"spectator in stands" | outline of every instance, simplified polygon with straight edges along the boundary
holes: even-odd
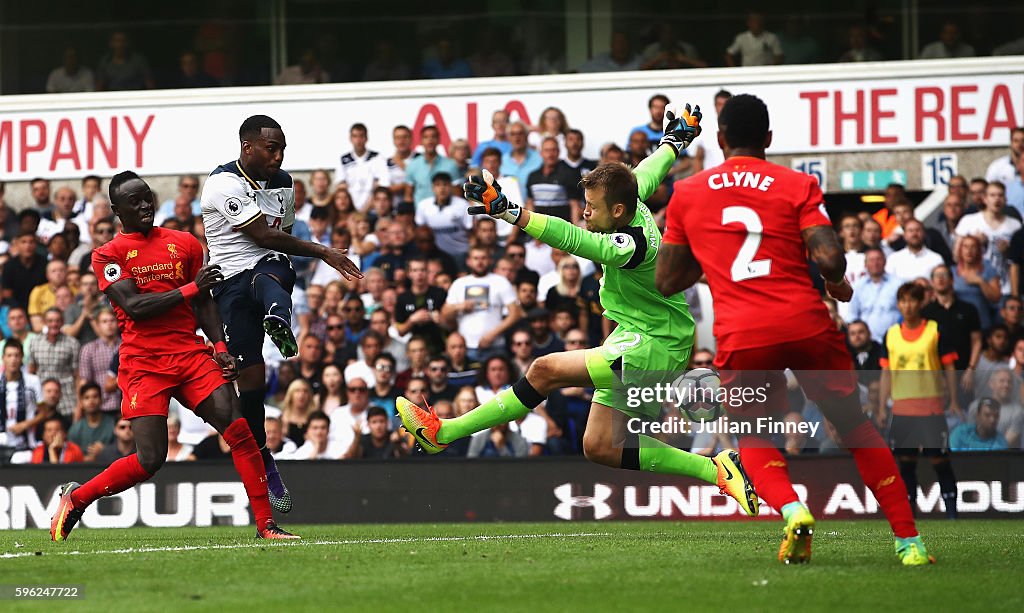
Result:
[[[512,381],[512,367],[508,358],[504,355],[492,355],[483,362],[482,368],[478,374],[478,379],[475,391],[478,400],[482,403],[486,402],[511,385]]]
[[[23,351],[21,343],[12,338],[5,341],[2,351],[3,371],[0,375],[0,445],[14,448],[18,450],[25,450],[36,446],[36,430],[46,416],[46,412],[37,412],[37,405],[42,396],[42,392],[39,378],[34,375],[23,371]]]
[[[1010,133],[1010,145],[1008,154],[995,159],[988,166],[985,177],[986,182],[1000,182],[1006,185],[1016,178],[1020,177],[1017,167],[1018,162],[1024,154],[1024,125],[1012,129]],[[972,194],[974,185],[972,180]]]
[[[454,188],[460,189],[462,185],[468,178],[471,173],[476,170],[471,163],[471,150],[467,141],[463,137],[452,141],[449,146],[448,151],[449,158],[456,164],[457,171],[452,178],[452,184]]]
[[[81,386],[78,392],[79,404],[75,411],[77,419],[68,433],[68,439],[85,452],[84,461],[93,462],[106,445],[113,444],[115,440],[114,431],[116,420],[109,414],[101,412],[101,390],[99,385],[91,382],[87,382]]]
[[[288,386],[281,411],[282,426],[286,437],[292,440],[303,440],[311,414],[316,410],[316,399],[314,395],[312,386],[306,381],[302,379],[296,379]]]
[[[984,209],[984,200],[988,182],[985,178],[976,177],[971,180],[969,188],[969,193],[966,202],[966,206],[965,213],[970,212],[976,212]]]
[[[365,381],[359,378],[355,378],[347,384],[348,404],[338,408],[332,414],[330,418],[330,438],[341,445],[346,451],[353,447],[359,434],[364,434],[368,432],[367,419],[367,411],[370,406],[369,397],[369,387]]]
[[[879,361],[882,355],[882,348],[879,342],[872,339],[868,325],[863,320],[853,320],[847,324],[847,341],[854,363],[854,367],[857,372],[859,381],[865,385],[879,381],[881,365]]]
[[[417,378],[426,378],[428,373],[429,351],[424,339],[413,337],[408,342],[406,352],[408,367],[397,374],[396,385],[399,389],[403,389],[407,387],[410,380]]]
[[[899,287],[899,282],[885,271],[886,259],[880,248],[869,248],[865,252],[865,268],[868,274],[854,285],[854,295],[850,302],[849,317],[853,320],[859,319],[865,321],[871,331],[871,338],[882,343],[885,333],[891,325],[900,321],[900,316],[896,303],[896,293]]]
[[[42,442],[37,445],[33,451],[31,462],[35,464],[64,464],[84,462],[84,455],[82,449],[77,445],[67,439],[67,434],[63,420],[57,416],[51,416],[45,420]]]
[[[641,65],[641,58],[633,52],[630,38],[625,32],[619,30],[612,32],[610,50],[593,57],[581,65],[578,70],[581,73],[612,72],[638,70]]]
[[[365,459],[393,459],[404,456],[404,449],[400,442],[399,433],[390,431],[388,414],[384,409],[378,406],[371,406],[367,412],[368,432],[361,435],[357,451],[353,457]]]
[[[512,365],[516,371],[518,377],[524,376],[536,358],[533,354],[534,348],[531,331],[527,328],[520,328],[513,332],[511,336],[511,361]]]
[[[1024,322],[1022,322],[1022,301],[1021,296],[1011,295],[1005,298],[1002,303],[999,314],[1002,321],[1007,327],[1010,337],[1010,346],[1013,347],[1018,339],[1024,338]]]
[[[172,413],[167,419],[168,443],[166,461],[171,462],[176,462],[187,461],[194,451],[194,447],[189,444],[185,444],[179,441],[179,437],[181,428],[180,420],[176,414]]]
[[[70,260],[70,265],[77,266],[83,271],[92,270],[92,255],[94,250],[104,245],[114,238],[115,230],[114,222],[110,219],[102,219],[93,224],[91,233],[92,241],[92,249],[82,255],[78,260],[74,259]],[[73,253],[72,258],[77,257]]]
[[[153,89],[155,85],[147,60],[141,55],[131,50],[127,35],[120,31],[115,31],[111,36],[109,46],[110,52],[100,60],[96,73],[96,89],[100,91],[111,91]]]
[[[954,290],[958,298],[976,308],[982,329],[987,330],[993,321],[993,306],[999,302],[1001,296],[1000,279],[993,267],[982,259],[981,238],[971,235],[960,238],[958,243],[957,264],[952,270],[954,283]]]
[[[441,311],[446,298],[445,292],[439,288],[428,283],[427,276],[427,260],[421,256],[415,256],[407,261],[407,277],[410,283],[409,289],[398,295],[395,318],[395,325],[399,334],[403,336],[411,333],[425,339],[431,352],[440,351],[442,343],[442,332],[440,327]]]
[[[30,181],[30,188],[34,209],[41,215],[45,213],[49,213],[53,208],[53,204],[51,200],[51,186],[50,181],[42,178],[35,178]]]
[[[663,69],[699,68],[707,67],[708,63],[701,59],[695,46],[690,43],[676,38],[676,30],[670,23],[662,23],[656,26],[657,39],[645,47],[641,55],[640,70]]]
[[[944,198],[942,210],[937,218],[933,223],[930,229],[934,230],[939,233],[950,250],[954,248],[956,239],[955,228],[964,214],[965,208],[965,201],[961,196],[951,193]]]
[[[1008,443],[1002,434],[997,430],[997,424],[1000,420],[1001,406],[997,400],[988,397],[980,399],[975,422],[965,422],[956,427],[951,433],[949,446],[952,451],[968,452],[973,451],[995,451],[1008,449]]]
[[[28,364],[30,358],[29,349],[31,341],[37,334],[30,329],[27,313],[25,309],[17,306],[12,306],[8,308],[6,319],[6,327],[10,333],[8,337],[0,341],[0,355],[10,340],[15,340],[19,342],[23,351],[23,361]]]
[[[1010,208],[1008,212],[1015,211],[1020,216],[1024,211],[1024,156],[1020,156],[1015,160],[1016,168],[1016,174],[1005,183],[1007,204]]]
[[[36,249],[38,244],[34,232],[23,230],[15,240],[10,252],[11,256],[3,267],[1,286],[4,302],[28,310],[30,295],[34,288],[47,282],[47,262],[40,257]]]
[[[939,254],[925,246],[925,229],[923,224],[915,219],[909,219],[903,225],[906,247],[894,252],[886,261],[886,272],[896,278],[899,283],[910,282],[920,278],[929,278],[935,267],[944,263],[943,259]]]
[[[45,332],[32,339],[30,348],[31,360],[29,364],[29,371],[43,378],[55,378],[60,382],[62,397],[58,410],[63,415],[71,415],[75,404],[75,382],[79,367],[80,346],[77,340],[62,333],[63,314],[58,308],[51,308],[44,313]]]
[[[636,126],[631,129],[627,138],[626,145],[628,150],[632,136],[635,132],[642,132],[647,135],[648,143],[654,143],[656,147],[663,134],[663,122],[666,109],[669,103],[669,98],[663,94],[658,93],[650,97],[648,101],[648,108],[650,119],[647,123]],[[653,149],[648,152],[653,152]]]
[[[530,449],[530,444],[518,432],[511,430],[508,424],[502,424],[475,434],[471,437],[467,457],[528,457]]]
[[[528,145],[527,138],[527,127],[523,122],[517,121],[512,124],[508,130],[509,141],[511,145],[511,149],[509,153],[502,156],[501,175],[511,175],[515,177],[521,190],[527,186],[530,174],[543,166],[543,161],[539,153]]]
[[[468,232],[472,227],[472,219],[468,212],[469,203],[459,196],[452,194],[452,176],[446,172],[437,172],[432,179],[433,193],[431,197],[417,202],[415,224],[431,227],[439,249],[448,253],[457,258],[464,257],[469,247]]]
[[[390,184],[390,189],[393,199],[392,203],[395,207],[406,198],[407,189],[410,185],[407,174],[407,163],[420,154],[414,154],[412,147],[412,132],[406,125],[398,125],[392,131],[393,144],[396,151],[385,161],[388,169]]]
[[[1020,397],[1020,381],[1014,377],[1013,372],[1008,368],[992,371],[988,381],[988,389],[983,391],[979,389],[979,393],[999,403],[1000,412],[996,429],[1000,435],[1004,437],[1009,447],[1016,449],[1020,446],[1022,429],[1024,429],[1024,408],[1021,404]],[[980,408],[984,403],[984,397],[971,403],[966,421],[967,424],[977,423]]]
[[[334,364],[343,369],[351,362],[356,360],[356,345],[347,343],[345,336],[345,320],[340,314],[332,313],[326,317],[324,350],[322,360],[324,364]]]
[[[0,240],[4,241],[8,243],[12,243],[20,230],[20,226],[17,214],[6,202],[4,198],[5,190],[5,185],[3,181],[0,181]]]
[[[376,151],[367,149],[368,131],[363,123],[355,123],[350,127],[349,136],[352,150],[340,156],[338,164],[334,172],[335,187],[345,187],[349,192],[352,202],[357,210],[365,212],[369,209],[373,192],[378,186],[390,187],[390,176],[385,159]]]
[[[453,386],[460,387],[467,385],[473,385],[480,365],[478,361],[470,359],[465,337],[458,332],[451,332],[445,342],[445,354],[451,363],[451,370],[448,378]]]
[[[319,392],[321,382],[323,347],[324,341],[312,334],[308,334],[302,338],[299,344],[299,350],[297,358],[298,366],[298,377],[307,381],[313,388],[315,392]]]
[[[583,133],[577,129],[571,129],[566,133],[565,142],[565,156],[563,160],[569,167],[579,172],[581,177],[586,175],[597,166],[597,161],[583,157],[584,139]],[[502,184],[503,191],[504,193],[504,184]]]
[[[381,38],[375,44],[374,51],[371,56],[372,61],[367,64],[363,74],[363,81],[381,81],[404,80],[411,78],[411,72],[408,65],[395,52],[393,43],[385,38]]]
[[[1010,344],[1010,336],[1008,330],[1004,324],[996,323],[988,330],[984,349],[979,357],[974,375],[973,390],[987,390],[988,380],[992,373],[1000,369],[1009,367],[1009,359],[1012,348]]]
[[[926,305],[922,311],[922,316],[937,322],[940,332],[945,335],[950,344],[957,351],[956,370],[962,372],[961,385],[969,390],[973,382],[973,371],[977,364],[982,345],[982,324],[975,306],[961,299],[955,292],[953,274],[950,268],[941,264],[932,271],[931,278],[934,300]]]
[[[638,131],[633,131],[630,136],[627,146],[625,162],[629,165],[634,167],[638,165],[650,154],[651,148],[651,142],[645,133]]]
[[[820,63],[822,56],[817,39],[806,31],[810,20],[807,14],[790,14],[786,19],[784,28],[779,38],[784,57],[784,63],[791,65]]]
[[[395,221],[386,225],[387,231],[383,233],[377,231],[382,243],[377,256],[373,261],[373,265],[379,268],[383,271],[388,282],[398,282],[404,279],[406,262],[412,254],[411,246],[408,242],[408,235],[405,225],[397,221]]]
[[[131,428],[131,421],[123,418],[118,420],[115,426],[114,433],[115,439],[114,444],[106,445],[98,455],[95,460],[99,465],[108,465],[119,459],[120,459],[136,452],[134,434]],[[189,459],[194,459],[191,455]]]
[[[866,275],[864,262],[865,258],[864,253],[865,245],[862,238],[863,228],[863,222],[855,214],[846,214],[841,217],[839,234],[843,244],[846,262],[846,280],[852,285]],[[844,303],[845,307],[841,308],[841,313],[845,319],[848,303]]]
[[[623,163],[625,160],[625,152],[617,144],[609,142],[602,146],[600,150],[600,157],[599,164],[610,163]]]
[[[78,375],[80,384],[91,382],[98,383],[102,382],[114,355],[118,352],[120,345],[116,316],[110,307],[102,307],[95,317],[98,337],[82,346],[80,357],[80,365]],[[107,413],[116,413],[120,408],[121,394],[120,390],[102,393],[102,410]]]
[[[399,370],[403,370],[409,366],[405,358],[407,348],[406,343],[400,340],[398,330],[392,326],[392,316],[390,311],[384,308],[379,308],[372,313],[369,326],[370,330],[376,332],[383,340],[381,353],[390,353],[395,360]],[[402,358],[397,357],[396,354],[402,354]],[[388,291],[394,291],[385,289],[385,297]]]
[[[756,66],[775,65],[783,63],[784,57],[780,41],[775,34],[764,30],[764,16],[759,13],[750,13],[747,18],[747,30],[737,35],[732,44],[726,49],[726,62],[728,66]]]
[[[344,380],[342,371],[340,366],[332,363],[325,366],[321,376],[322,386],[319,391],[317,403],[318,408],[329,416],[338,407],[344,404],[345,396]]]
[[[79,290],[77,298],[66,309],[62,309],[68,322],[64,327],[62,331],[66,334],[77,339],[83,347],[87,344],[97,339],[99,335],[99,323],[97,319],[102,310],[110,307],[105,295],[99,291],[98,284],[95,274],[90,271],[81,275],[78,284]],[[71,272],[77,273],[77,269],[70,269],[69,277]]]
[[[345,340],[347,344],[358,345],[361,339],[367,332],[369,323],[365,316],[365,308],[362,301],[358,296],[351,295],[345,299],[344,304],[341,309],[342,314],[345,319]]]
[[[855,24],[849,28],[848,35],[848,43],[849,49],[838,58],[838,62],[868,62],[883,61],[884,58],[880,52],[868,45],[867,34],[867,30],[863,25]]]
[[[344,376],[346,383],[356,379],[361,379],[372,387],[376,382],[375,365],[376,359],[381,353],[384,339],[376,332],[372,330],[365,330],[358,342],[363,358],[347,365],[344,370]]]
[[[580,265],[574,257],[563,257],[558,263],[556,269],[559,276],[558,283],[549,289],[541,306],[552,312],[562,307],[569,307],[578,317],[578,309],[576,302],[580,294],[581,284]]]
[[[291,459],[290,457],[297,449],[297,444],[284,436],[281,418],[268,416],[264,422],[266,434],[266,445],[275,459]]]
[[[470,66],[465,60],[457,56],[453,41],[447,37],[442,37],[437,42],[435,48],[435,56],[424,60],[421,70],[422,78],[433,79],[462,78],[474,77],[474,75]]]
[[[440,172],[446,172],[450,177],[455,176],[458,172],[456,165],[451,159],[438,154],[437,149],[440,137],[437,126],[429,125],[422,128],[420,132],[420,141],[424,150],[422,154],[408,161],[405,168],[408,185],[405,191],[404,200],[411,202],[419,202],[430,197],[432,193],[433,177]]]
[[[514,289],[507,279],[490,272],[491,256],[485,249],[471,248],[467,256],[466,264],[470,274],[455,280],[450,288],[442,312],[442,318],[451,329],[457,329],[466,339],[470,359],[481,359],[486,354],[504,349],[504,335],[522,316],[517,303]]]
[[[1014,233],[1010,240],[1009,246],[1005,254],[1009,265],[1008,275],[1011,287],[1010,295],[1021,295],[1024,284],[1024,278],[1022,278],[1022,265],[1024,265],[1024,228]]]
[[[517,297],[517,301],[522,311],[526,314],[531,310],[540,306],[538,301],[537,282],[535,278],[525,278],[519,280],[516,285]]]
[[[41,218],[36,230],[37,237],[44,245],[49,243],[51,238],[61,233],[72,218],[76,199],[75,193],[71,188],[64,186],[58,188],[54,193],[54,199],[53,206],[46,211],[41,212]]]
[[[527,318],[533,339],[534,356],[539,357],[552,353],[564,351],[564,345],[557,335],[553,332],[551,323],[552,319],[552,313],[545,308],[539,307],[527,312]]]
[[[356,210],[355,202],[351,193],[345,185],[338,185],[334,190],[331,200],[328,206],[329,217],[329,221],[332,226],[343,225],[347,223],[349,218]]]
[[[80,65],[77,49],[71,45],[64,49],[62,66],[54,69],[50,72],[46,84],[46,93],[69,93],[94,91],[95,87],[93,72],[88,68]]]
[[[508,140],[507,133],[509,122],[509,113],[502,109],[493,112],[492,117],[491,124],[493,131],[493,135],[491,139],[478,143],[472,158],[472,165],[475,167],[481,167],[483,154],[490,148],[496,148],[502,156],[510,152],[512,147]],[[504,192],[505,185],[503,182],[502,187]]]
[[[541,114],[538,125],[532,128],[527,139],[529,147],[539,151],[543,142],[547,137],[556,139],[559,150],[559,157],[564,157],[565,151],[564,139],[569,128],[567,120],[563,112],[558,107],[547,107]]]
[[[882,239],[882,226],[877,220],[871,217],[861,218],[864,225],[861,237],[865,245],[865,249],[872,248],[882,249],[884,254],[890,254],[892,251],[887,242]]]
[[[317,50],[311,47],[307,47],[302,51],[299,63],[284,68],[277,76],[274,81],[274,85],[293,85],[327,83],[331,82],[331,76],[321,65]]]
[[[178,71],[168,83],[168,87],[174,89],[199,88],[215,87],[219,85],[216,79],[207,74],[201,66],[197,53],[191,50],[185,50],[179,57],[179,64]]]
[[[975,57],[975,49],[970,45],[962,42],[959,25],[954,21],[947,21],[943,25],[939,35],[939,40],[928,44],[921,51],[918,59],[941,59]]]
[[[320,411],[314,411],[309,415],[307,428],[303,445],[298,448],[295,452],[280,459],[301,460],[338,460],[348,456],[351,444],[355,438],[353,433],[349,439],[350,446],[346,446],[331,437],[332,419]]]
[[[33,328],[37,332],[42,330],[43,313],[54,306],[56,289],[67,286],[67,264],[61,260],[52,260],[46,264],[46,283],[37,286],[30,292],[28,311]]]
[[[396,364],[396,358],[388,351],[378,356],[375,362],[375,383],[370,390],[370,400],[371,404],[384,408],[391,417],[397,414],[395,404],[400,391],[396,384],[396,374],[398,370]]]
[[[559,158],[559,148],[557,140],[548,136],[543,142],[541,148],[542,166],[528,175],[526,209],[561,218],[575,224],[582,218],[581,193],[579,186],[580,174]]]
[[[717,126],[712,122],[711,126],[705,127],[687,150],[692,151],[693,161],[691,168],[694,173],[698,173],[705,169],[717,166],[724,162],[724,153],[719,145],[717,138]],[[720,115],[725,103],[733,96],[729,91],[722,89],[715,94],[714,103],[716,115]]]
[[[159,225],[163,223],[166,219],[179,216],[176,213],[176,203],[183,202],[189,205],[192,216],[201,216],[201,203],[198,196],[199,192],[199,179],[197,175],[184,175],[179,178],[178,185],[178,194],[175,198],[166,200],[162,203],[154,216],[154,224]]]
[[[983,258],[1001,279],[1000,288],[1002,295],[1009,295],[1010,285],[1007,260],[1005,255],[1012,235],[1022,227],[1021,222],[1005,215],[1006,202],[1005,197],[1005,187],[1000,182],[990,182],[986,188],[985,209],[978,213],[964,216],[958,224],[955,231],[958,238],[969,236],[979,237],[985,246]]]

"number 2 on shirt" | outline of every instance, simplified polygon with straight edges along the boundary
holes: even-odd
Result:
[[[722,214],[722,224],[740,223],[747,229],[747,235],[731,267],[731,274],[733,282],[740,282],[750,279],[769,275],[771,270],[771,259],[753,260],[762,241],[763,224],[757,212],[746,206],[730,206],[723,209]]]

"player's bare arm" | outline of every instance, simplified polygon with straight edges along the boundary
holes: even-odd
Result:
[[[165,292],[139,293],[137,285],[133,279],[123,279],[110,285],[104,292],[112,302],[122,309],[132,320],[140,321],[160,316],[186,300],[185,289],[181,288]],[[205,293],[211,288],[224,279],[219,266],[215,265],[207,265],[200,268],[195,282],[200,294]]]
[[[663,296],[672,296],[694,285],[704,274],[700,264],[694,256],[691,249],[688,245],[684,245],[662,242],[656,261],[655,283],[658,290]]]
[[[214,359],[220,366],[225,380],[232,381],[238,378],[239,373],[235,357],[226,350],[224,334],[224,327],[219,310],[209,291],[203,290],[192,300],[192,305],[198,324],[206,336],[215,346]]]
[[[804,229],[801,234],[811,259],[816,263],[825,281],[828,294],[837,300],[847,302],[852,298],[853,289],[845,279],[846,261],[842,246],[832,226],[820,225]]]
[[[264,215],[260,213],[249,222],[242,226],[239,230],[254,241],[260,247],[295,256],[314,257],[320,259],[337,270],[347,280],[361,279],[363,275],[351,260],[346,256],[347,250],[334,249],[308,241],[301,240],[284,231],[269,226]]]

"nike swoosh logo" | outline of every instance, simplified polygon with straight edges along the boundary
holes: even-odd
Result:
[[[438,448],[424,437],[422,433],[425,431],[425,427],[420,427],[416,429],[415,434],[416,438],[422,443],[420,444],[425,444],[433,448]]]
[[[722,467],[725,471],[727,475],[726,480],[732,480],[733,476],[731,472],[725,464],[723,462]]]

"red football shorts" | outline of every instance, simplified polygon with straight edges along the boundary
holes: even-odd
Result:
[[[784,370],[792,370],[805,394],[811,401],[818,402],[832,398],[846,397],[857,389],[857,381],[852,360],[842,334],[834,330],[803,339],[762,347],[717,352],[714,365],[720,370],[723,388],[741,388],[735,391],[730,389],[730,399],[739,391],[745,398],[756,398],[739,406],[727,405],[728,412],[736,416],[754,419],[766,416],[779,416],[788,410],[787,388]],[[761,390],[762,395],[751,390]]]
[[[227,382],[208,348],[198,347],[193,351],[170,355],[138,356],[122,356],[118,376],[118,383],[123,393],[121,412],[124,419],[131,419],[143,416],[168,415],[169,403],[172,397],[192,411],[217,388]]]

